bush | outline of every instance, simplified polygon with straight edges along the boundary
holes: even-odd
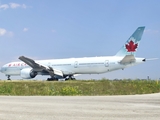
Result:
[[[62,95],[81,95],[81,92],[78,88],[78,86],[74,87],[66,86],[67,87],[63,87],[60,91],[59,93]]]

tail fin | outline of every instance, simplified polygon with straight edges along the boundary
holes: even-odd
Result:
[[[120,56],[133,55],[135,56],[135,54],[139,46],[140,41],[145,28],[146,27],[138,27],[136,30],[126,42],[118,52],[116,55],[116,56]]]

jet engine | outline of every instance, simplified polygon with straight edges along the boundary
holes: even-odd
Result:
[[[34,69],[30,68],[25,68],[21,70],[21,77],[25,79],[29,79],[34,78],[37,74],[38,73],[32,70]]]

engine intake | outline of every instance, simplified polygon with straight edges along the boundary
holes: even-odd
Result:
[[[34,72],[32,68],[25,68],[21,70],[21,77],[25,79],[29,79],[34,78],[37,74],[37,72],[35,70]]]

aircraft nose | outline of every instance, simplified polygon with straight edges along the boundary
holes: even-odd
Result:
[[[0,68],[0,72],[4,73],[4,72],[6,69],[5,65]]]
[[[0,69],[0,72],[2,72],[2,74],[4,70],[2,66]]]

